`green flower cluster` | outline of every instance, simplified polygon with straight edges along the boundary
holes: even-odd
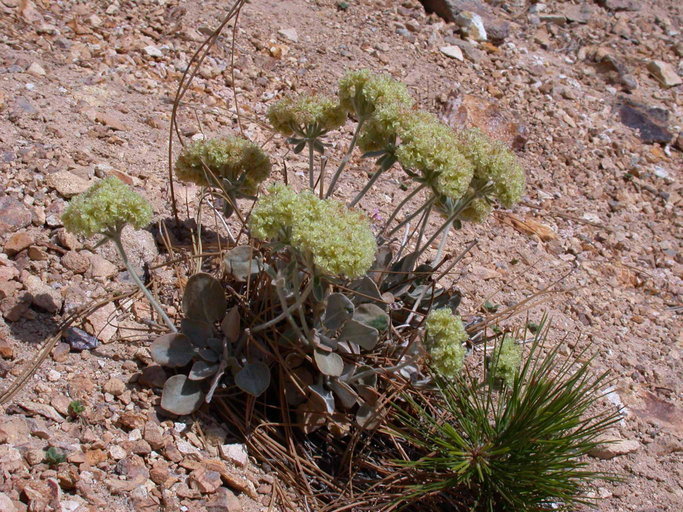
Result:
[[[269,121],[275,130],[285,136],[290,136],[296,134],[304,137],[311,126],[323,133],[337,128],[344,124],[346,117],[346,113],[335,99],[317,95],[311,95],[294,98],[285,98],[277,102],[268,109],[267,116]]]
[[[474,183],[480,186],[489,182],[493,182],[493,193],[503,206],[508,208],[521,200],[525,187],[525,173],[516,156],[500,142],[493,140],[477,129],[469,129],[459,133],[457,139],[457,147],[461,153],[465,155],[474,167]]]
[[[470,202],[468,206],[460,213],[459,218],[461,220],[478,223],[483,222],[490,214],[493,208],[489,200],[485,198],[476,198]]]
[[[491,363],[489,370],[493,373],[495,379],[500,379],[505,382],[508,386],[513,386],[515,375],[521,364],[522,358],[522,349],[511,336],[504,336],[502,341],[495,351]]]
[[[359,147],[364,151],[392,150],[400,163],[406,169],[420,172],[424,181],[431,187],[437,196],[459,200],[467,190],[474,172],[473,166],[457,148],[458,139],[456,133],[433,115],[426,112],[406,109],[399,105],[393,105],[379,110],[369,119],[359,140]],[[394,148],[390,149],[399,139],[401,143]]]
[[[243,138],[230,136],[222,138],[195,141],[183,149],[175,164],[175,171],[178,179],[195,183],[204,186],[214,186],[225,185],[222,180],[227,181],[228,187],[233,189],[239,195],[255,195],[259,184],[269,176],[271,169],[271,162],[265,152],[257,145]]]
[[[90,187],[87,191],[72,199],[62,217],[63,226],[70,232],[84,235],[88,237],[97,234],[115,233],[121,230],[126,224],[130,224],[137,229],[147,226],[151,221],[153,213],[152,208],[148,201],[117,178],[112,176],[104,179]]]
[[[466,349],[462,344],[468,337],[460,317],[453,314],[449,308],[442,308],[431,311],[426,319],[426,344],[430,354],[433,366],[439,374],[446,378],[454,377],[458,375],[463,366]]]
[[[424,112],[419,112],[407,117],[399,134],[402,141],[396,151],[396,156],[403,167],[408,169],[419,170],[427,182],[436,194],[456,200],[465,194],[472,179],[474,170],[470,162],[457,148],[457,136],[451,128],[438,120],[434,115]]]
[[[369,69],[347,72],[339,82],[339,98],[341,106],[346,112],[353,113],[360,119],[366,119],[377,110],[393,105],[409,108],[413,105],[413,100],[404,84],[395,80],[388,75],[372,73]]]
[[[331,199],[321,200],[309,191],[297,193],[291,188],[281,184],[275,184],[269,188],[270,195],[260,198],[250,217],[250,227],[253,236],[260,239],[278,240],[291,246],[306,256],[310,255],[316,267],[327,274],[344,276],[351,278],[362,276],[370,267],[374,261],[377,248],[376,241],[367,219],[362,213],[349,210],[342,204]]]
[[[403,131],[403,127],[406,123],[406,119],[414,114],[414,112],[400,105],[389,105],[378,110],[366,121],[358,141],[358,145],[361,150],[365,152],[369,152],[387,150],[395,145],[399,136]]]

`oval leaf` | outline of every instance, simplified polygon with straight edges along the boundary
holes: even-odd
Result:
[[[332,392],[326,389],[320,384],[310,385],[308,387],[311,392],[309,403],[315,405],[320,412],[324,411],[332,415],[335,411],[335,401]]]
[[[363,324],[354,320],[350,320],[345,323],[340,334],[339,339],[342,341],[347,341],[358,345],[366,350],[372,350],[378,342],[379,336],[377,329]]]
[[[234,306],[226,313],[221,323],[221,328],[226,339],[232,343],[237,342],[240,332],[240,319],[238,307]]]
[[[330,380],[329,386],[341,403],[343,407],[349,409],[356,405],[359,397],[352,387],[345,383],[336,379]]]
[[[333,293],[328,296],[323,321],[323,325],[330,330],[338,330],[345,322],[351,318],[354,312],[353,302],[344,295],[340,293]]]
[[[246,281],[250,275],[256,274],[261,270],[258,261],[253,258],[254,249],[250,246],[239,246],[227,252],[224,260],[226,271],[234,277],[237,281],[242,282]]]
[[[197,381],[205,379],[213,375],[217,372],[219,368],[219,364],[210,364],[205,361],[199,360],[194,363],[188,375],[188,378],[193,381]]]
[[[199,321],[188,318],[184,318],[181,322],[181,332],[189,338],[194,346],[199,347],[205,347],[207,344],[207,339],[212,337],[214,334],[214,330],[212,324],[206,321]]]
[[[219,281],[210,275],[205,273],[197,273],[191,277],[188,281],[183,297],[182,305],[185,316],[193,320],[204,321],[208,322],[212,324],[222,319],[225,313],[227,305],[223,288]]]
[[[341,356],[334,352],[328,352],[320,350],[315,350],[314,357],[316,365],[322,374],[327,376],[338,377],[343,373],[344,367],[344,362]]]
[[[369,300],[375,301],[381,304],[383,301],[382,296],[375,282],[367,276],[364,276],[351,283],[350,287],[356,292],[354,299],[355,303],[362,302],[366,302]]]
[[[353,319],[363,324],[374,328],[381,332],[386,330],[389,326],[389,316],[386,312],[376,305],[371,303],[363,304],[357,307],[353,315]]]
[[[371,406],[367,404],[362,404],[359,408],[356,415],[356,420],[358,424],[361,428],[370,430],[376,428],[379,424],[379,418],[378,411],[376,406]]]
[[[176,375],[169,378],[166,382],[162,392],[161,407],[165,410],[174,414],[181,415],[186,415],[190,414],[199,408],[204,398],[204,394],[201,389],[201,384],[197,382],[190,380],[184,375]]]
[[[257,397],[266,391],[270,384],[270,369],[265,363],[261,362],[247,363],[235,376],[235,384],[244,391],[256,397]]]
[[[150,348],[151,356],[157,364],[171,368],[176,368],[185,366],[191,361],[195,354],[195,350],[189,338],[183,334],[175,333],[170,333],[157,338],[152,344]]]

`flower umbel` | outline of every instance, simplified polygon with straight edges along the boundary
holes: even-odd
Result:
[[[420,171],[424,179],[437,194],[453,199],[458,199],[466,192],[473,175],[473,166],[457,148],[457,138],[455,132],[448,126],[441,122],[433,115],[426,112],[415,112],[405,120],[399,135],[401,139],[401,143],[396,152],[399,162],[406,168]]]
[[[520,346],[516,344],[514,338],[510,336],[504,336],[503,340],[495,350],[491,360],[489,369],[493,374],[494,378],[499,379],[506,383],[510,387],[513,385],[516,373],[521,364],[522,358],[522,350]]]
[[[369,70],[365,69],[348,72],[339,82],[339,98],[342,108],[347,112],[353,113],[361,119],[366,119],[378,109],[394,105],[408,108],[413,105],[413,100],[404,84],[395,80],[388,75],[374,73]]]
[[[310,127],[315,127],[322,133],[328,132],[341,126],[346,121],[346,114],[335,99],[317,95],[309,95],[296,98],[285,98],[277,102],[269,108],[267,115],[269,121],[275,130],[285,136],[299,135],[306,136]]]
[[[446,378],[457,376],[462,368],[466,351],[462,344],[468,337],[460,317],[453,314],[449,308],[441,308],[432,311],[425,320],[426,330],[426,344],[431,357],[433,366],[440,375]]]
[[[315,266],[325,273],[353,278],[363,275],[373,263],[377,247],[368,219],[361,213],[347,209],[344,205],[334,200],[321,200],[309,191],[297,193],[292,189],[281,184],[276,184],[269,188],[270,195],[261,198],[254,209],[250,218],[250,225],[252,233],[255,238],[277,240],[289,245],[306,256],[310,255]]]
[[[460,152],[465,155],[474,167],[474,180],[483,184],[489,181],[493,183],[493,194],[505,208],[509,208],[520,200],[524,192],[525,184],[525,172],[514,153],[507,149],[503,143],[491,139],[478,129],[469,129],[458,133],[457,146]]]
[[[74,198],[62,216],[62,221],[66,229],[71,232],[89,237],[96,234],[119,232],[125,224],[130,224],[137,229],[147,226],[151,221],[153,213],[152,208],[148,201],[114,176],[106,178],[95,184],[84,193]]]
[[[175,167],[176,174],[181,181],[188,181],[205,186],[214,186],[225,185],[239,195],[254,195],[260,183],[270,175],[271,165],[269,158],[259,146],[243,138],[230,136],[222,138],[195,141],[183,149],[176,162]]]

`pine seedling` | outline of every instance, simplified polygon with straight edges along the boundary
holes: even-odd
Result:
[[[593,376],[590,370],[590,361],[579,363],[558,359],[557,348],[544,355],[540,351],[548,331],[544,329],[535,338],[527,359],[515,372],[512,379],[503,379],[499,384],[496,372],[488,372],[483,382],[468,372],[449,378],[435,376],[436,396],[431,400],[422,395],[405,397],[407,406],[396,406],[397,414],[391,433],[422,453],[414,460],[399,461],[414,479],[402,503],[415,502],[428,497],[436,501],[452,498],[459,503],[469,500],[468,509],[475,512],[527,512],[545,510],[570,510],[578,504],[590,503],[585,486],[593,479],[614,479],[614,475],[589,470],[585,457],[598,443],[598,436],[620,419],[619,412],[594,412],[590,410],[606,385],[606,373]]]

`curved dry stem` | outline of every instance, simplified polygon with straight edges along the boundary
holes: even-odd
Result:
[[[176,223],[179,223],[178,212],[175,194],[173,174],[173,146],[174,132],[182,146],[184,145],[182,137],[177,121],[177,114],[182,100],[199,70],[204,60],[227,24],[234,18],[236,19],[241,9],[247,0],[235,0],[224,19],[214,32],[203,42],[193,55],[180,80],[174,99],[170,124],[169,128],[168,147],[168,175],[173,215]]]

